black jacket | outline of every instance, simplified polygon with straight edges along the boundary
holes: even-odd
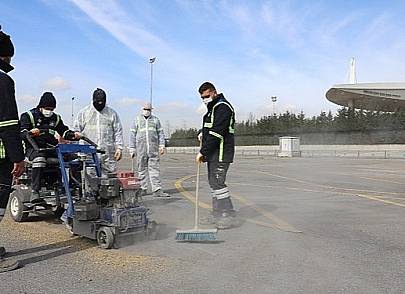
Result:
[[[16,102],[15,97],[15,93],[14,82],[11,77],[4,72],[0,71],[0,140],[1,140],[6,152],[6,156],[10,159],[10,161],[15,163],[24,160],[24,156],[22,144],[20,137],[20,131],[18,119],[18,114]]]
[[[234,154],[234,133],[235,115],[233,107],[225,98],[222,94],[218,94],[213,101],[207,105],[208,110],[203,119],[202,138],[202,145],[200,152],[204,157],[204,161],[225,162],[229,163],[233,162]]]
[[[55,132],[65,139],[70,140],[74,138],[74,132],[70,130],[63,122],[60,116],[54,113],[51,117],[48,118],[43,115],[38,108],[33,108],[27,112],[23,113],[20,120],[21,130],[24,140],[28,130],[29,131],[32,129],[37,128],[41,130],[41,135],[33,138],[37,144],[39,148],[43,148],[50,147],[46,144],[57,145],[58,141],[55,137]],[[29,143],[26,140],[27,148],[31,147]]]

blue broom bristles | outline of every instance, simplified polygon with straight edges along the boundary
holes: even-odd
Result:
[[[201,232],[195,231],[197,232],[180,232],[176,233],[176,240],[179,241],[215,241],[217,240],[217,236],[215,232]]]

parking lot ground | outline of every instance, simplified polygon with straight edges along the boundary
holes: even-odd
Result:
[[[34,214],[26,223],[14,223],[9,217],[0,224],[0,241],[10,251],[9,255],[20,260],[24,266],[16,271],[1,274],[1,293],[405,293],[405,160],[395,159],[301,158],[237,157],[228,174],[227,180],[241,223],[239,227],[218,232],[219,242],[206,244],[200,243],[179,243],[174,240],[176,229],[193,228],[193,199],[195,195],[196,166],[191,155],[171,154],[163,157],[161,162],[162,178],[165,190],[171,194],[171,198],[163,199],[146,196],[144,200],[158,224],[157,240],[147,240],[139,236],[121,240],[119,249],[102,250],[92,241],[77,237],[71,237],[62,224],[48,216]],[[211,201],[204,167],[201,177],[201,214],[208,213]],[[124,158],[119,168],[130,169],[131,160]]]

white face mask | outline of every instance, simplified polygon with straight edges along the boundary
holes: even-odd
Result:
[[[54,112],[50,110],[42,109],[41,111],[44,116],[48,118],[52,116]]]
[[[214,100],[210,97],[208,98],[204,98],[203,101],[204,104],[207,105]]]
[[[142,110],[142,112],[145,117],[149,117],[151,115],[151,111],[149,110]]]

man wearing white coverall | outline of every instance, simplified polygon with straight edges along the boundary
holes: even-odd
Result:
[[[107,152],[101,156],[102,169],[108,173],[116,173],[117,169],[117,162],[122,158],[123,140],[123,129],[118,114],[111,108],[106,105],[106,93],[101,89],[97,88],[93,94],[93,103],[80,110],[76,118],[74,129],[80,132],[98,145],[100,149],[101,149]]]
[[[137,157],[138,175],[141,182],[141,196],[146,195],[147,194],[148,182],[147,174],[149,174],[153,195],[157,197],[169,197],[169,194],[162,191],[162,186],[160,178],[160,157],[158,156],[165,154],[165,139],[163,130],[159,119],[155,116],[151,114],[152,108],[151,104],[147,103],[143,108],[141,113],[134,119],[131,126],[129,144],[129,150],[132,158]]]

